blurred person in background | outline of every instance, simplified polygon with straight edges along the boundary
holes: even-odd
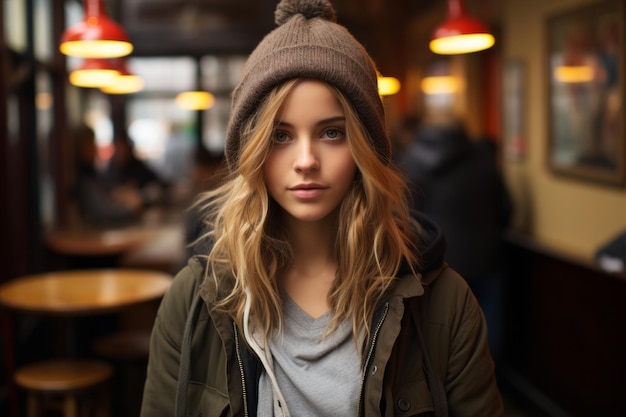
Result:
[[[85,125],[77,128],[75,135],[77,147],[76,151],[77,165],[75,193],[79,216],[86,223],[96,226],[116,226],[123,225],[137,221],[143,205],[141,196],[131,189],[115,189],[109,186],[102,173],[97,168],[98,162],[97,146],[94,131],[89,127]]]
[[[510,223],[513,209],[509,193],[497,165],[495,142],[487,138],[476,141],[471,139],[462,123],[456,120],[430,122],[426,120],[415,130],[413,143],[396,157],[400,168],[408,177],[414,208],[424,213],[440,225],[448,243],[448,250],[444,259],[465,278],[476,296],[486,316],[489,332],[489,343],[494,360],[499,358],[501,348],[503,308],[502,304],[504,281],[501,262],[501,235]]]
[[[196,139],[192,127],[188,127],[182,123],[174,123],[171,127],[169,136],[166,142],[164,151],[161,163],[163,168],[159,171],[162,178],[171,185],[175,186],[183,184],[187,184],[192,181],[191,177],[194,164],[194,154],[196,148],[201,148],[201,145],[194,146]]]
[[[413,114],[406,114],[400,121],[395,129],[391,133],[390,137],[392,149],[392,160],[397,167],[403,157],[403,156],[412,145],[413,143],[415,133],[419,126],[420,126],[421,120],[420,116]]]
[[[114,140],[114,152],[105,169],[104,174],[110,188],[117,192],[132,193],[137,193],[141,196],[142,205],[146,207],[166,203],[168,200],[169,184],[160,178],[145,162],[141,160],[135,155],[133,144],[129,138],[125,137],[121,137]]]

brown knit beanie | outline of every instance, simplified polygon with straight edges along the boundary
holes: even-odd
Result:
[[[249,57],[244,67],[240,81],[233,93],[231,112],[225,144],[225,155],[231,171],[237,169],[241,145],[240,128],[254,113],[267,94],[275,87],[292,78],[312,78],[321,80],[338,88],[349,100],[369,135],[372,144],[382,160],[388,163],[391,157],[391,146],[386,130],[383,106],[377,87],[377,72],[374,63],[362,45],[342,26],[336,23],[335,10],[328,0],[281,0],[275,11],[275,21],[278,26],[263,39]]]

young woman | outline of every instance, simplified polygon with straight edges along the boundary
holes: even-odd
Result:
[[[200,238],[200,251],[178,275],[164,298],[154,326],[141,416],[432,416],[499,416],[503,413],[487,343],[484,317],[463,279],[442,262],[445,243],[434,224],[409,214],[403,179],[393,170],[374,64],[360,44],[334,20],[334,11],[326,0],[281,1],[275,14],[279,27],[269,34],[251,54],[235,93],[225,149],[230,175],[222,186],[206,194],[201,201],[207,233]]]

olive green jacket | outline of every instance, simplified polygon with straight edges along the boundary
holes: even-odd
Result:
[[[400,276],[373,318],[372,335],[364,352],[364,367],[358,416],[412,416],[499,417],[503,415],[503,406],[496,382],[493,363],[488,349],[486,324],[481,310],[463,278],[439,259],[424,272],[419,281],[409,274]],[[262,366],[246,346],[241,333],[230,317],[211,310],[211,302],[218,296],[210,283],[201,284],[205,266],[193,257],[187,266],[176,277],[161,303],[153,329],[141,417],[230,416],[256,416],[258,378]],[[295,417],[298,410],[291,410]]]

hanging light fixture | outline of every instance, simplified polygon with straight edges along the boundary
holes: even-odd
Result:
[[[87,58],[109,58],[125,56],[131,53],[133,48],[124,29],[105,14],[104,0],[83,0],[84,6],[84,15],[82,20],[67,28],[61,38],[60,51],[66,55]]]
[[[69,79],[71,84],[79,87],[94,88],[99,88],[110,85],[119,74],[119,70],[115,69],[108,60],[96,58],[90,58],[84,60],[81,66],[70,72]]]
[[[453,74],[449,59],[439,59],[431,63],[428,67],[425,74],[420,83],[422,93],[427,96],[431,96],[452,95],[461,89],[461,80]]]
[[[453,94],[457,92],[459,88],[459,81],[456,77],[449,75],[436,75],[432,76],[428,76],[423,78],[421,82],[421,89],[423,93],[427,95],[448,94]]]
[[[116,75],[110,83],[100,88],[103,93],[110,94],[128,94],[137,92],[143,89],[144,83],[143,79],[139,76],[130,72],[128,68],[126,58],[119,58],[112,60],[112,67],[120,72]]]
[[[429,46],[432,52],[445,55],[461,54],[479,51],[487,49],[494,45],[495,41],[494,37],[482,23],[472,18],[466,14],[464,0],[448,0],[448,15],[446,20],[439,26],[433,32]]]
[[[556,81],[564,83],[582,83],[589,82],[593,81],[595,77],[595,73],[594,68],[589,65],[582,65],[565,65],[559,66],[554,69],[554,77]]]
[[[398,93],[401,87],[401,83],[397,78],[393,77],[386,77],[379,75],[377,80],[378,82],[378,89],[379,95],[384,96],[393,95]]]
[[[177,95],[175,100],[178,106],[184,109],[189,110],[205,110],[210,108],[214,105],[215,97],[210,93],[206,91],[185,91],[187,92],[182,92]]]

